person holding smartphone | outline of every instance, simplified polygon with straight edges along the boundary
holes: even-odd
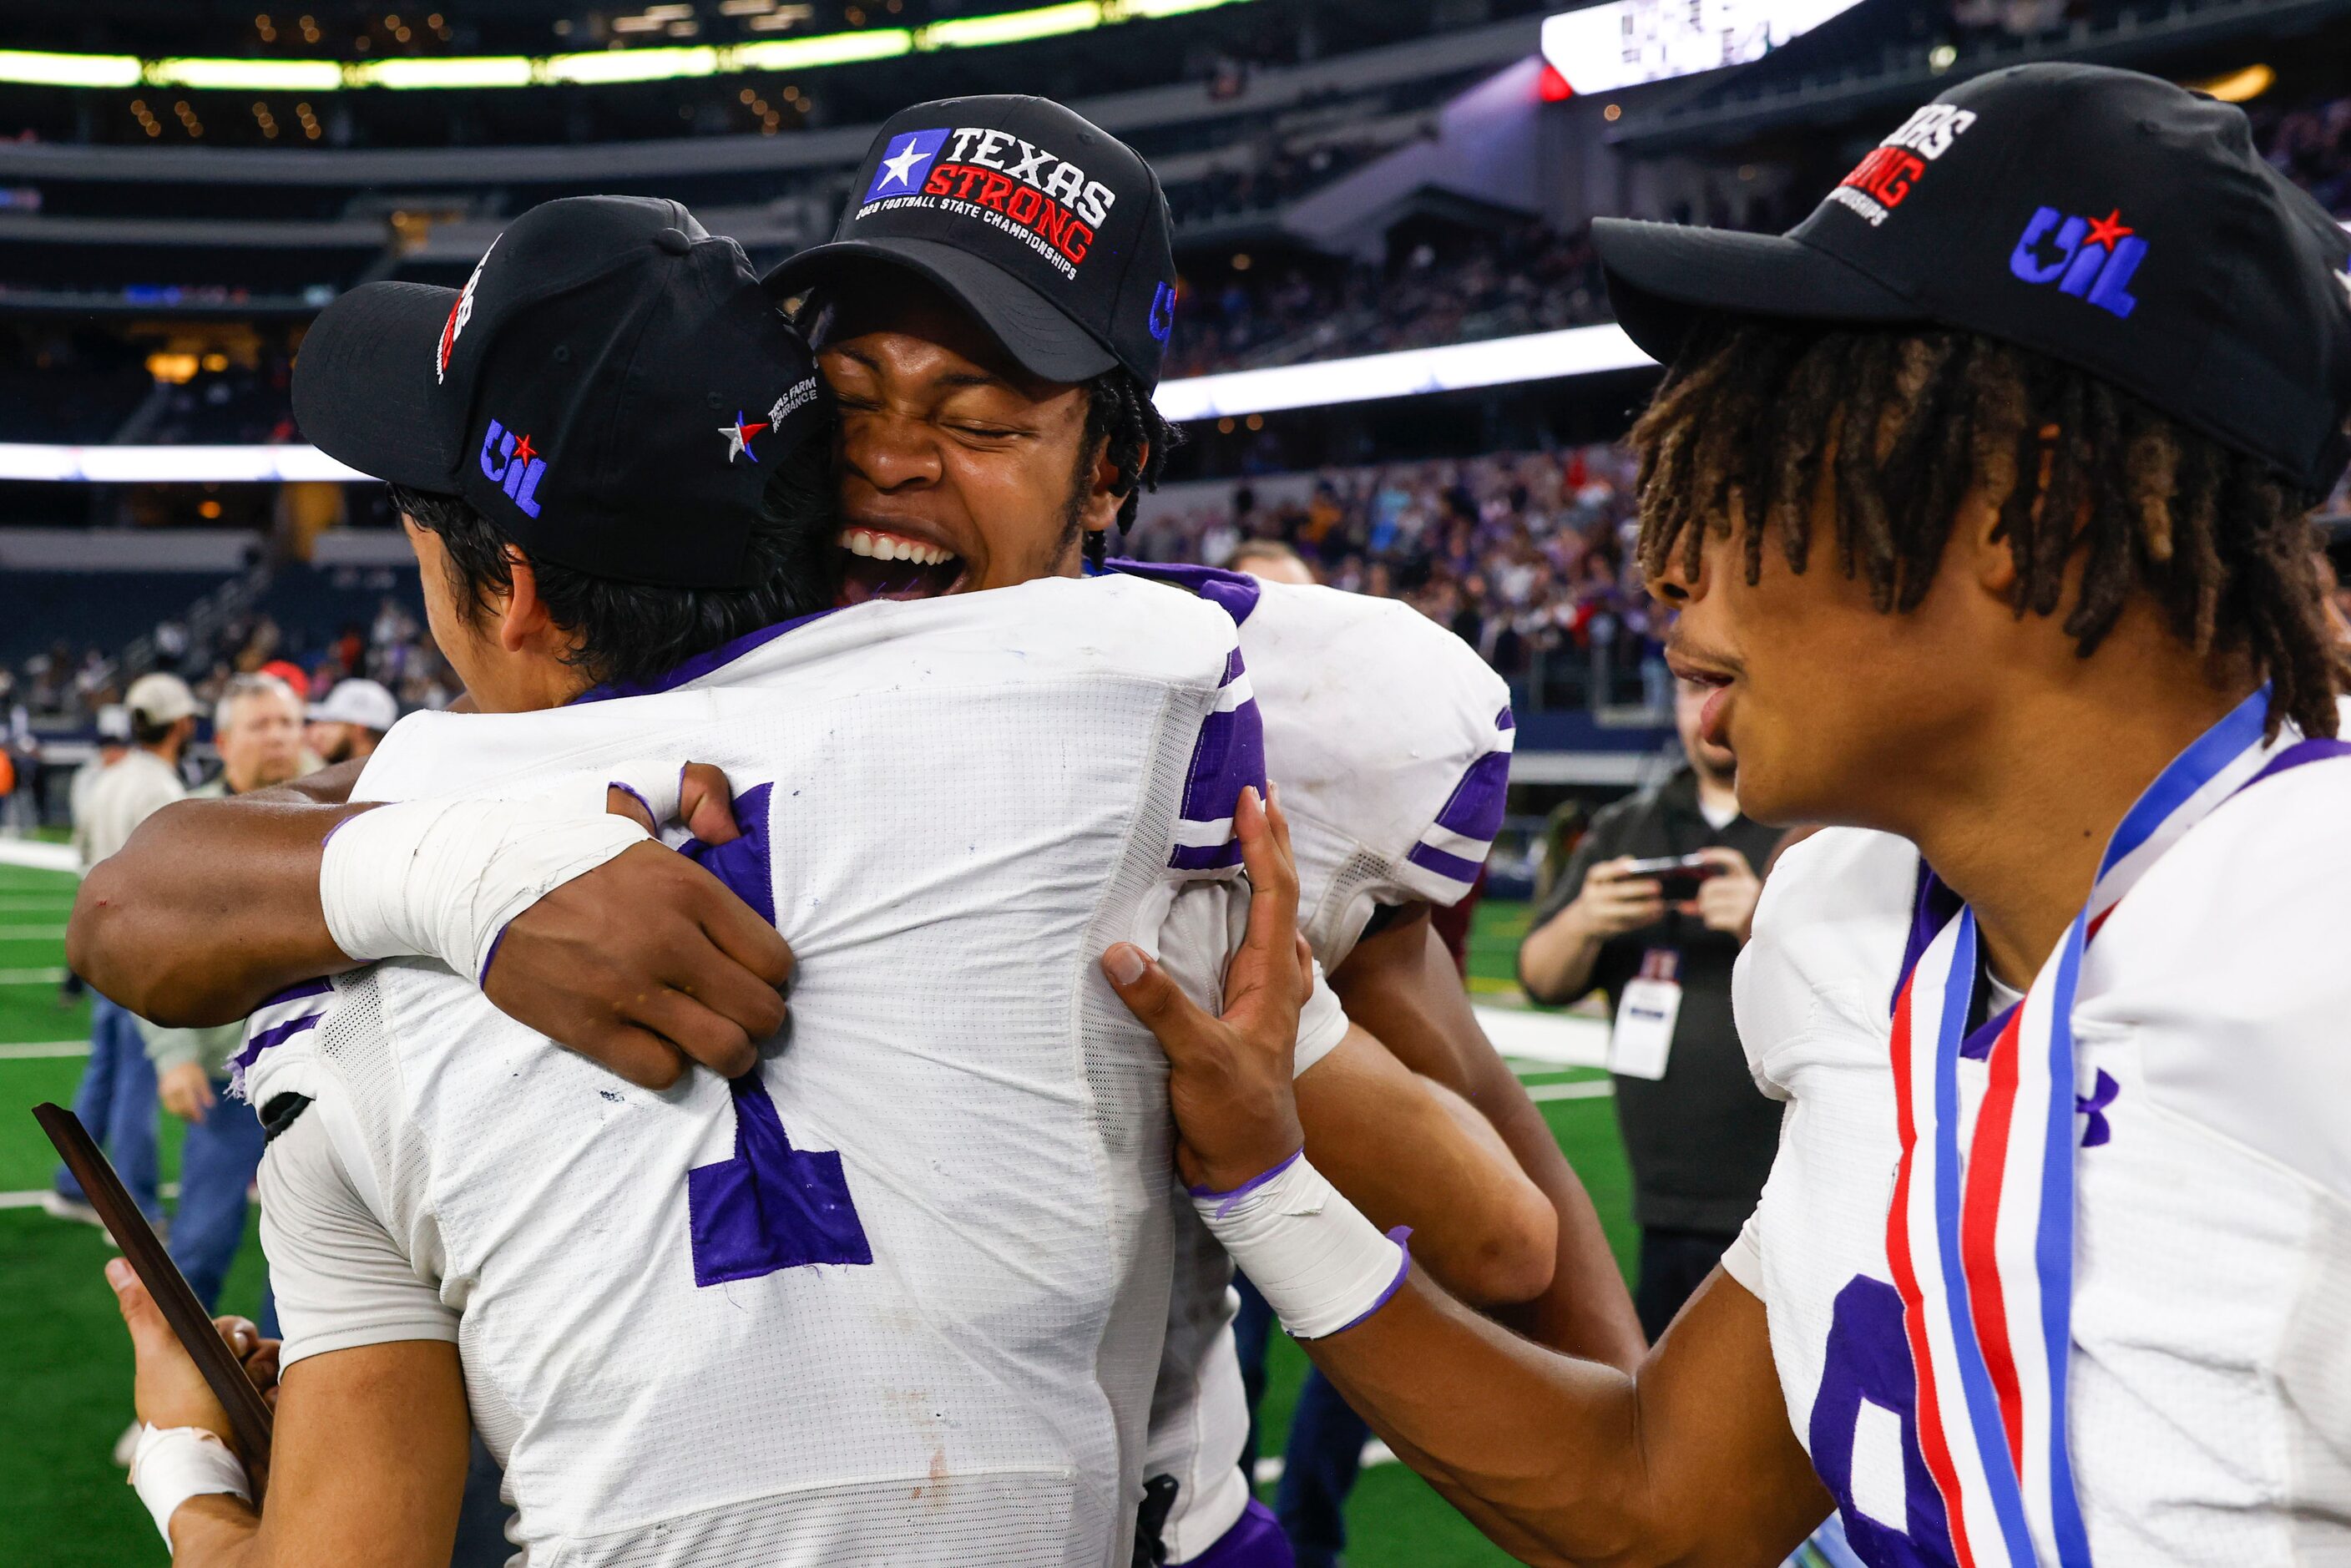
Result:
[[[1537,914],[1517,956],[1520,985],[1536,1002],[1565,1006],[1597,989],[1605,995],[1616,1024],[1611,1049],[1617,1114],[1633,1176],[1635,1217],[1643,1233],[1635,1302],[1644,1331],[1654,1340],[1712,1268],[1755,1206],[1776,1148],[1780,1107],[1755,1089],[1732,1022],[1731,972],[1762,887],[1760,873],[1782,834],[1740,814],[1732,753],[1702,732],[1708,687],[1677,682],[1676,720],[1685,762],[1662,781],[1603,809]]]

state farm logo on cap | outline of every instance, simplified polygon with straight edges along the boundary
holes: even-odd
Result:
[[[451,311],[438,342],[436,361],[436,384],[443,383],[457,339],[472,316],[476,288],[487,262],[504,234],[496,238],[474,268]]]
[[[1118,195],[1071,161],[1001,130],[966,127],[909,131],[891,136],[855,218],[913,207],[946,213],[983,222],[1023,242],[1067,278],[1074,279]]]

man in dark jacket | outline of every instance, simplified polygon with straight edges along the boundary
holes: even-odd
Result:
[[[1735,759],[1703,730],[1708,688],[1677,683],[1677,722],[1687,763],[1661,782],[1603,809],[1541,908],[1517,957],[1520,983],[1535,1001],[1566,1005],[1597,988],[1605,994],[1618,1024],[1611,1052],[1619,1124],[1631,1166],[1642,1243],[1635,1303],[1644,1329],[1654,1340],[1716,1262],[1754,1207],[1776,1150],[1780,1107],[1754,1088],[1732,1021],[1731,972],[1762,885],[1759,874],[1782,834],[1741,816],[1733,787]],[[1629,870],[1637,861],[1702,855],[1707,874],[1692,895],[1669,900],[1661,881]]]

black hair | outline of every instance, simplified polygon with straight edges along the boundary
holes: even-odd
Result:
[[[1111,493],[1123,498],[1115,521],[1122,535],[1134,525],[1141,492],[1155,489],[1172,450],[1184,439],[1180,428],[1165,419],[1132,372],[1118,367],[1087,382],[1089,401],[1072,500],[1072,519],[1092,490],[1095,465],[1105,455],[1116,470]],[[1088,531],[1083,546],[1086,562],[1099,568],[1108,557],[1109,530]]]
[[[2351,683],[2351,661],[2332,632],[2314,558],[2318,540],[2307,514],[2318,499],[2253,458],[2191,429],[2105,380],[2040,353],[1978,334],[1938,329],[1834,329],[1814,324],[1718,321],[1695,331],[1628,439],[1639,459],[1640,563],[1654,579],[1676,556],[1695,573],[1706,536],[1739,533],[1749,582],[1759,579],[1767,535],[1774,535],[1791,569],[1805,570],[1815,489],[1833,486],[1838,565],[1866,584],[1880,612],[1910,611],[1926,597],[1967,490],[1978,484],[1995,507],[2016,568],[2015,614],[2058,612],[2072,557],[2084,555],[2080,584],[2062,623],[2085,658],[2096,649],[2135,592],[2149,593],[2174,635],[2199,654],[2244,660],[2273,684],[2270,726],[2290,717],[2307,736],[2336,733],[2336,693]]]
[[[743,589],[693,589],[655,586],[592,575],[551,560],[529,558],[538,594],[555,624],[578,639],[566,661],[598,684],[630,684],[655,680],[684,661],[768,625],[831,607],[838,591],[836,486],[830,429],[810,432],[792,451],[773,462],[747,546],[758,585]],[[476,615],[511,584],[511,538],[494,523],[461,497],[391,486],[396,508],[443,541],[450,583],[460,603]]]
[[[139,747],[151,748],[163,743],[173,732],[180,721],[176,719],[166,722],[154,721],[141,715],[133,715],[131,743]]]

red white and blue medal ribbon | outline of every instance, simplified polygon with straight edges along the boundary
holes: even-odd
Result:
[[[1943,1498],[1959,1568],[2088,1568],[2091,1560],[2067,1451],[2065,1416],[2073,1274],[2077,1082],[2071,1022],[2085,946],[2114,906],[2168,849],[2220,802],[2289,758],[2262,739],[2270,693],[2265,685],[2175,758],[2140,797],[2113,833],[2092,894],[2022,1001],[2001,1022],[1988,1058],[1988,1082],[1963,1158],[1959,1071],[1978,974],[1978,936],[1972,913],[1963,907],[1928,941],[1896,994],[1891,1047],[1901,1152],[1886,1239],[1917,1383],[1917,1431],[1922,1457]]]

